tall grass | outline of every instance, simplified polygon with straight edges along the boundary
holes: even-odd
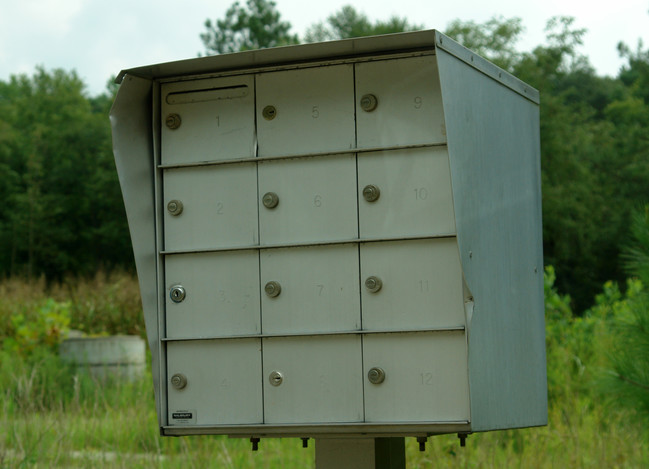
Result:
[[[59,360],[55,346],[47,345],[46,334],[40,337],[43,342],[26,353],[8,349],[8,339],[16,332],[13,317],[19,314],[34,322],[48,300],[67,305],[71,327],[91,334],[110,333],[143,333],[142,321],[136,280],[127,273],[109,275],[99,274],[94,279],[74,280],[48,286],[41,280],[33,282],[11,279],[0,283],[0,337],[3,341],[0,356],[0,468],[39,467],[161,468],[314,468],[314,441],[304,450],[300,439],[262,439],[258,451],[253,453],[249,440],[222,436],[202,436],[163,438],[159,436],[150,374],[134,382],[111,380],[99,382],[87,374],[79,373]],[[444,435],[430,438],[425,452],[420,452],[414,438],[406,439],[408,468],[488,468],[517,467],[526,468],[649,467],[649,432],[646,425],[633,411],[617,407],[614,399],[608,399],[594,389],[598,369],[603,366],[601,346],[607,345],[606,308],[586,318],[571,318],[568,299],[557,295],[549,277],[546,288],[550,398],[549,426],[540,428],[492,432],[470,435],[463,449],[456,435]]]

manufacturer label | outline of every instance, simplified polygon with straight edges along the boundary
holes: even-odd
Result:
[[[177,410],[172,412],[171,413],[171,424],[196,424],[196,410]]]

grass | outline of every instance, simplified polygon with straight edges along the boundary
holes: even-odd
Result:
[[[17,334],[16,321],[11,318],[21,314],[26,318],[21,324],[36,325],[49,298],[66,305],[56,317],[69,315],[69,326],[91,334],[112,333],[143,333],[136,280],[128,274],[119,273],[111,275],[99,274],[94,279],[69,281],[48,287],[43,281],[29,282],[13,279],[0,283],[0,336],[3,340],[0,361],[0,468],[178,468],[314,468],[314,441],[304,450],[300,439],[262,439],[258,451],[253,453],[249,440],[223,436],[159,437],[150,373],[135,382],[98,381],[59,362],[55,345],[48,342],[52,328],[63,334],[50,323],[43,323],[44,332],[25,336],[39,343],[28,349],[11,349],[9,339]],[[470,435],[463,449],[456,435],[444,435],[430,438],[425,452],[420,452],[414,438],[406,438],[408,468],[620,468],[649,467],[649,431],[634,411],[616,407],[614,400],[607,401],[593,391],[587,362],[575,367],[575,350],[585,345],[565,345],[573,342],[565,340],[552,346],[550,369],[553,373],[548,427],[493,432]],[[552,337],[565,337],[568,326],[562,325],[561,331]],[[593,329],[584,329],[592,337]]]

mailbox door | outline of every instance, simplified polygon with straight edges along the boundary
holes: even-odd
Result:
[[[338,65],[333,66],[264,73],[257,75],[257,124],[259,144],[259,156],[291,155],[352,149],[355,145],[353,65]]]
[[[358,422],[363,420],[363,392],[361,354],[361,338],[355,335],[333,336],[278,338],[268,338],[263,340],[264,396],[264,411],[265,423],[301,423]],[[278,384],[273,378],[273,373],[280,373],[282,381]]]
[[[356,64],[356,96],[357,136],[359,148],[446,142],[445,128],[438,71],[435,56],[416,57],[360,63]],[[363,109],[363,97],[372,94],[376,99],[376,108],[369,111]]]
[[[162,127],[161,131],[162,149],[161,154],[162,164],[180,164],[196,162],[255,157],[254,80],[252,76],[240,76],[214,79],[187,81],[165,84],[161,86],[162,100]]]
[[[168,420],[170,425],[189,425],[259,424],[263,422],[261,374],[261,364],[260,339],[228,339],[223,340],[168,342],[167,347]],[[186,379],[186,386],[179,390],[170,383],[175,374],[182,374]]]
[[[367,422],[419,421],[424,422],[467,421],[469,417],[469,404],[466,343],[463,332],[426,333],[378,334],[364,337],[363,354],[365,382],[365,413]],[[367,377],[373,367],[379,367],[384,371],[385,379],[381,384],[373,384]]]
[[[376,152],[358,155],[359,215],[360,237],[365,238],[426,235],[446,235],[455,233],[455,224],[448,153],[445,147],[434,147],[430,148]],[[367,186],[379,188],[379,198],[367,201],[364,191]]]
[[[356,180],[356,160],[353,154],[259,162],[259,220],[261,245],[353,239],[358,237]],[[275,193],[279,199],[275,208],[268,208],[263,204],[264,194]]]
[[[268,282],[277,282],[282,290],[276,297],[274,291],[262,292],[262,325],[264,333],[300,333],[346,331],[360,329],[360,310],[358,249],[357,245],[337,245],[261,250],[261,280],[262,290]]]
[[[165,259],[166,295],[166,330],[168,338],[209,337],[242,334],[256,334],[260,332],[259,285],[259,257],[257,252],[251,250],[224,252],[169,255]],[[183,289],[184,297],[180,301],[172,295],[172,290],[179,287]]]
[[[465,325],[462,274],[455,237],[409,241],[365,243],[361,245],[362,316],[363,328],[370,330],[421,329],[443,327],[456,327]],[[373,292],[365,286],[366,279],[373,276],[381,280],[381,290]]]
[[[166,250],[203,249],[254,245],[258,244],[257,203],[257,173],[255,164],[238,164],[174,169],[166,170],[163,176],[164,190],[164,237]],[[171,201],[179,201],[183,204],[180,214],[173,215],[168,208]]]

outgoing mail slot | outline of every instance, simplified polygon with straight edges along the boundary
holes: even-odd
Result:
[[[262,324],[264,333],[334,332],[360,329],[360,306],[358,260],[358,247],[354,245],[336,245],[262,250],[261,255],[261,283],[263,288],[268,282],[278,282],[282,291],[277,296],[262,293]]]
[[[367,243],[361,245],[360,255],[361,261],[361,279],[364,283],[362,290],[362,312],[363,328],[369,330],[418,329],[445,327],[462,327],[465,323],[461,266],[455,238],[440,238],[442,239]],[[377,292],[368,287],[367,278],[376,277],[381,281],[381,288]]]
[[[363,383],[361,373],[361,338],[355,335],[338,336],[279,338],[263,339],[264,395],[264,414],[266,423],[327,422],[357,422],[363,420]]]
[[[359,215],[360,234],[362,238],[377,238],[393,236],[432,235],[446,235],[455,233],[455,225],[448,155],[445,146],[428,148],[379,152],[358,155]],[[374,185],[380,192],[378,199],[368,201],[364,196],[364,189],[369,185]]]
[[[259,143],[259,156],[308,154],[307,153],[345,150],[355,148],[353,69],[353,65],[340,65],[258,74],[257,79],[257,124]]]
[[[166,297],[166,329],[168,338],[209,337],[243,334],[255,334],[260,332],[259,291],[259,263],[257,251],[245,251],[169,255],[165,257]],[[183,297],[179,300],[171,295],[174,287],[181,288]]]
[[[250,76],[203,80],[186,81],[162,85],[162,132],[162,164],[179,164],[195,162],[254,157],[255,144],[254,95],[254,79]],[[167,125],[168,118],[172,124]]]
[[[260,339],[229,339],[214,341],[193,341],[171,342],[167,343],[168,420],[170,425],[185,425],[189,423],[197,425],[216,425],[250,423],[263,423],[262,403]]]
[[[446,143],[446,135],[438,71],[434,56],[419,57],[361,63],[356,64],[356,105],[358,148],[430,143]],[[372,95],[376,100],[376,107],[368,112],[362,97]]]
[[[164,198],[163,196],[165,250],[199,249],[248,245],[256,245],[258,240],[256,179],[257,174],[255,164],[236,164],[166,170],[164,174]]]
[[[469,420],[469,406],[468,379],[466,362],[467,356],[465,335],[461,332],[434,332],[430,333],[374,334],[363,338],[363,356],[365,383],[364,391],[365,399],[365,418],[367,422],[410,421],[444,422]],[[384,381],[376,385],[368,380],[368,374],[372,368],[380,368],[384,373]]]
[[[259,215],[260,237],[262,245],[297,242],[312,242],[358,238],[355,156],[348,154],[342,155],[273,161],[264,161],[259,163]],[[277,196],[276,205],[266,204],[265,196],[272,193]]]

